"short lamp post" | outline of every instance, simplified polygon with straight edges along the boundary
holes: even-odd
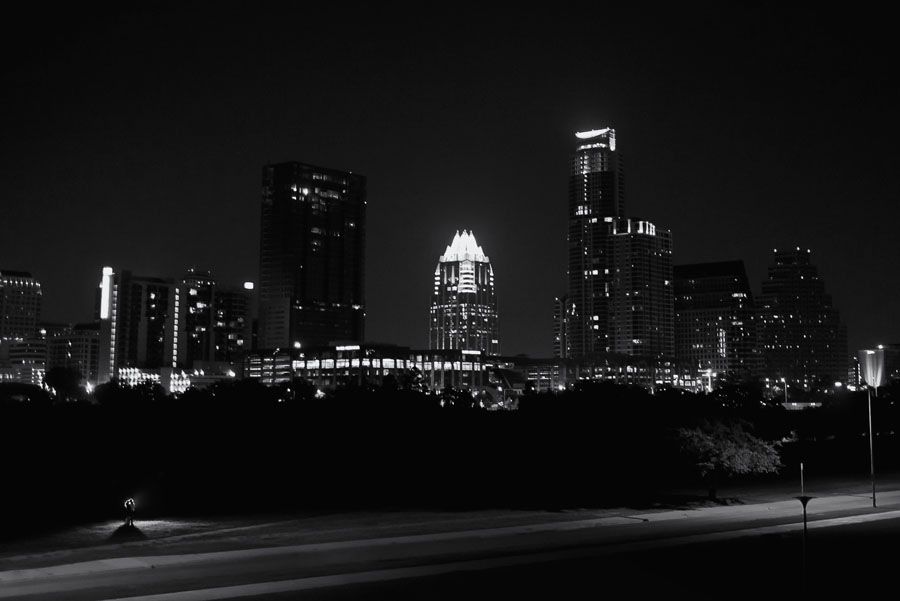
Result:
[[[800,462],[800,471],[801,495],[797,499],[802,503],[803,517],[802,552],[801,555],[801,582],[803,597],[806,597],[807,590],[807,504],[813,497],[805,495],[804,486],[804,467],[803,462]]]

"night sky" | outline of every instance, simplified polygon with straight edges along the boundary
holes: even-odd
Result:
[[[900,339],[898,257],[898,90],[893,33],[887,16],[787,12],[775,5],[742,12],[641,10],[632,14],[602,5],[590,12],[444,11],[429,6],[414,14],[373,9],[351,12],[211,3],[184,7],[103,10],[84,7],[7,14],[3,24],[0,165],[0,269],[31,271],[44,284],[44,320],[89,322],[102,265],[163,277],[179,277],[189,268],[208,269],[224,284],[258,279],[261,167],[268,162],[298,161],[367,175],[367,340],[426,347],[432,275],[438,258],[457,230],[472,229],[496,271],[503,354],[552,355],[552,298],[565,292],[567,175],[576,131],[613,126],[625,161],[628,213],[674,231],[675,264],[743,259],[756,294],[774,247],[808,247],[849,330],[850,350]]]

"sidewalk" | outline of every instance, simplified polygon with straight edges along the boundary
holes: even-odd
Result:
[[[773,532],[796,529],[802,518],[802,509],[798,500],[767,492],[769,501],[675,509],[637,511],[632,509],[586,510],[559,513],[539,512],[475,512],[464,515],[413,512],[405,513],[315,517],[225,528],[125,543],[70,548],[38,553],[6,556],[0,559],[0,584],[59,576],[139,569],[291,554],[309,557],[325,562],[330,555],[351,549],[381,559],[413,556],[417,553],[457,550],[477,539],[479,548],[505,550],[515,541],[543,533],[577,533],[600,528],[603,539],[615,544],[636,540],[635,535],[645,536],[644,544],[657,544],[645,537],[655,523],[672,530],[674,522],[690,521],[690,537],[728,534],[729,522],[765,520]],[[900,514],[900,493],[899,489],[877,492],[878,507],[873,509],[870,494],[811,494],[807,515],[809,523],[860,516],[864,519],[886,519]]]

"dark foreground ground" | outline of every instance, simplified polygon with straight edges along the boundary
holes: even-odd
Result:
[[[900,474],[883,474],[879,483],[879,508],[872,508],[867,478],[807,480],[805,492],[810,495],[809,534],[804,545],[796,483],[724,487],[720,504],[676,495],[654,507],[556,510],[358,511],[276,516],[253,515],[227,518],[138,520],[133,531],[112,520],[68,528],[0,547],[0,598],[88,601],[191,590],[193,599],[457,599],[463,595],[581,599],[586,594],[644,598],[663,595],[700,599],[735,598],[811,598],[855,597],[893,590],[893,549],[900,540]],[[224,552],[234,559],[212,562],[198,558]]]

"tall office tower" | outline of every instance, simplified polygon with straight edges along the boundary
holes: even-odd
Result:
[[[3,270],[0,273],[0,341],[20,339],[37,334],[37,325],[40,319],[42,300],[42,291],[40,282],[27,272]]]
[[[848,370],[847,332],[816,268],[810,261],[810,250],[798,248],[785,251],[773,250],[773,259],[768,269],[768,279],[762,283],[762,295],[758,298],[760,344],[765,360],[765,375],[777,381],[783,378],[790,384],[812,390],[832,388],[836,381],[845,381]]]
[[[553,332],[554,336],[553,347],[553,356],[557,358],[569,358],[570,354],[568,335],[569,322],[572,314],[572,305],[567,295],[554,298]]]
[[[600,327],[593,331],[602,333],[605,326],[607,350],[614,353],[659,358],[674,358],[674,294],[671,232],[657,227],[650,222],[626,218],[606,218],[604,222],[608,229],[603,236],[605,240],[605,267],[610,272],[604,278],[607,309],[605,324],[603,313],[596,315],[594,323]],[[602,273],[599,268],[590,272],[588,279],[600,277]]]
[[[86,382],[93,386],[98,383],[99,371],[99,357],[100,323],[84,323],[67,326],[64,330],[52,334],[48,331],[47,335],[48,353],[48,370],[58,367],[71,369],[78,372]]]
[[[685,365],[739,381],[755,377],[760,373],[761,357],[758,347],[755,305],[743,261],[719,262],[674,266],[675,298],[675,323],[676,359]]]
[[[101,321],[99,383],[104,383],[117,376],[119,368],[128,367],[155,369],[171,367],[183,367],[187,351],[183,326],[187,304],[184,299],[183,286],[174,280],[150,277],[135,276],[129,270],[116,274],[111,267],[104,267],[102,272],[100,317]]]
[[[362,341],[364,337],[365,314],[364,291],[364,264],[366,197],[366,178],[361,175],[294,162],[266,165],[263,170],[259,296],[259,348],[293,347],[328,344],[334,341]]]
[[[214,353],[214,299],[216,288],[216,281],[208,271],[198,271],[192,268],[182,277],[182,284],[185,292],[184,301],[186,305],[185,317],[183,322],[186,335],[185,367],[192,368],[195,362],[208,362],[212,360]]]
[[[434,275],[434,289],[430,315],[429,345],[431,349],[455,349],[477,351],[491,355],[498,355],[500,351],[498,314],[493,272],[490,261],[476,241],[474,234],[464,230],[461,236],[457,231],[451,243],[439,259]]]
[[[38,386],[42,385],[46,369],[48,354],[48,348],[46,336],[38,333],[4,341],[0,353],[3,357],[3,361],[11,372],[15,381]]]
[[[615,129],[608,128],[576,133],[577,145],[570,164],[568,210],[568,283],[567,296],[572,306],[568,326],[568,343],[571,356],[577,357],[608,351],[609,343],[605,326],[610,271],[606,253],[608,225],[604,218],[618,218],[624,216],[625,206],[624,175],[621,156],[616,150]]]
[[[235,288],[220,285],[209,272],[191,269],[182,279],[186,309],[185,317],[183,321],[186,335],[186,348],[185,367],[196,368],[202,364],[233,362],[240,359],[242,353],[250,348],[251,328],[251,287]]]
[[[252,288],[247,288],[246,284],[241,288],[217,287],[214,299],[214,317],[213,330],[214,354],[213,359],[218,362],[234,362],[240,360],[244,353],[251,350],[252,306],[251,292]]]

